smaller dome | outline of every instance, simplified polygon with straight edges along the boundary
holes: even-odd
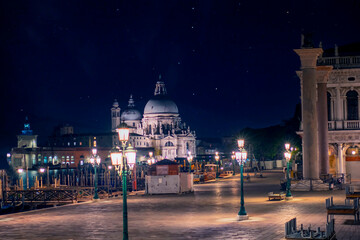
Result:
[[[130,97],[128,107],[126,110],[125,109],[121,115],[121,120],[124,121],[128,121],[141,120],[142,117],[140,113],[135,107],[134,101],[132,95],[130,95]]]
[[[141,120],[141,116],[142,117],[139,111],[135,109],[126,109],[126,111],[125,109],[121,115],[121,120],[126,121]]]

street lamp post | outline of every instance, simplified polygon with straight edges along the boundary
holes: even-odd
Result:
[[[149,152],[148,155],[149,153],[148,165],[150,165],[155,164],[156,160],[155,162],[155,158],[153,158],[153,152]]]
[[[291,194],[290,188],[291,186],[291,180],[289,174],[290,163],[291,157],[290,145],[291,144],[287,143],[285,145],[285,150],[286,150],[284,154],[287,164],[287,178],[286,195],[286,200],[291,200],[293,198]]]
[[[45,172],[45,168],[41,168],[39,169],[40,177],[40,188],[43,188],[43,173]]]
[[[191,166],[193,158],[193,157],[190,151],[189,150],[187,159],[189,163],[189,174],[191,174]]]
[[[231,159],[232,159],[233,171],[233,176],[235,176],[235,159],[236,157],[235,152],[232,152]]]
[[[220,153],[216,152],[215,155],[215,159],[217,164],[215,165],[217,165],[216,178],[219,178],[219,160],[220,158],[218,154]]]
[[[244,141],[245,140],[241,139],[239,140],[238,141],[238,145],[240,152],[236,152],[236,159],[240,164],[240,171],[241,189],[241,193],[240,210],[238,213],[237,219],[240,221],[243,220],[247,220],[248,218],[244,205],[244,200],[243,181],[243,163],[246,159],[247,157],[247,153],[244,149]]]
[[[94,194],[93,198],[94,200],[98,200],[99,199],[98,192],[97,169],[97,165],[99,165],[101,160],[99,156],[97,154],[97,148],[93,148],[92,151],[92,155],[90,159],[91,164],[94,166],[94,184]]]
[[[118,133],[120,143],[121,141],[122,147],[122,152],[116,151],[118,152],[112,152],[111,154],[112,164],[116,166],[121,166],[122,168],[122,180],[123,188],[122,186],[123,194],[123,240],[127,240],[128,238],[128,224],[127,201],[127,181],[126,177],[127,173],[127,161],[126,158],[127,158],[131,164],[136,162],[136,151],[129,149],[126,153],[125,151],[126,145],[129,139],[129,129],[125,123],[124,125],[124,123],[119,126],[121,127],[116,130]],[[120,171],[120,168],[117,169]]]
[[[19,183],[21,190],[24,190],[23,181],[22,176],[21,176],[23,172],[23,169],[21,168],[16,171],[19,173],[20,180],[19,178]]]
[[[47,187],[51,186],[50,185],[50,174],[49,169],[50,171],[49,166],[47,166]]]
[[[149,152],[148,155],[149,153],[148,165],[152,165],[153,161],[152,162],[153,158],[152,159],[153,155],[153,152]]]

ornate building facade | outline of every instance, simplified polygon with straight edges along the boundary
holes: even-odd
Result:
[[[316,155],[311,157],[314,159],[309,161],[315,162],[315,158],[319,159],[319,175],[328,173],[333,174],[343,174],[351,177],[352,180],[360,180],[360,106],[359,102],[360,98],[360,44],[358,43],[326,50],[323,53],[321,48],[305,49],[307,51],[312,51],[319,50],[319,56],[314,58],[316,61],[313,68],[316,69],[316,86],[317,94],[315,95],[317,107],[317,110],[315,115],[318,120],[316,129],[317,133],[318,150]],[[302,62],[302,70],[297,72],[301,82],[302,95],[303,115],[301,130],[306,127],[304,125],[304,110],[304,104],[307,90],[304,89],[304,68],[304,63],[309,54],[304,52],[299,54]],[[323,154],[321,148],[326,150]],[[325,131],[320,130],[323,126]],[[301,136],[305,134],[300,131]],[[324,117],[324,121],[320,120]]]
[[[129,141],[136,149],[154,149],[154,156],[159,159],[167,158],[165,159],[186,158],[189,152],[194,156],[196,156],[196,137],[195,132],[190,130],[190,127],[181,121],[177,105],[168,97],[164,82],[158,81],[155,88],[154,97],[148,101],[145,106],[143,115],[135,108],[135,104],[131,95],[130,97],[128,107],[120,114],[119,102],[115,101],[111,109],[112,123],[112,131],[114,132],[120,121],[125,122],[130,128],[130,137]],[[114,145],[118,144],[117,139],[114,137]]]

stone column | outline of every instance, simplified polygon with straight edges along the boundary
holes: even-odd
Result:
[[[303,176],[305,180],[315,179],[319,179],[319,170],[318,147],[318,129],[316,100],[317,96],[317,92],[316,87],[317,87],[316,76],[316,64],[318,56],[324,51],[320,48],[303,48],[293,50],[300,56],[301,64],[301,69],[303,73],[303,79],[302,77],[303,87],[302,95],[303,131]]]
[[[340,87],[337,87],[336,90],[336,123],[336,129],[343,129],[343,108]]]
[[[332,96],[331,97],[331,121],[334,121],[335,119],[335,100],[336,98]],[[335,128],[335,126],[332,127]]]
[[[344,173],[344,158],[342,148],[342,143],[337,143],[338,147],[338,156],[337,161],[338,159],[336,166],[336,173],[338,174],[340,174]]]
[[[324,175],[329,173],[329,169],[328,146],[328,118],[327,95],[327,83],[329,75],[333,67],[331,66],[317,66],[317,99],[318,97],[317,103],[318,125],[318,142],[319,146],[318,153],[319,151],[320,172],[319,176]]]

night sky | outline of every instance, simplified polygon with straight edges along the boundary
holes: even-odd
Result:
[[[125,108],[130,94],[133,94],[138,109],[142,112],[146,103],[153,95],[155,84],[160,74],[166,85],[168,93],[178,106],[181,118],[201,137],[213,137],[230,135],[245,127],[259,128],[277,124],[293,116],[296,104],[300,102],[299,80],[294,72],[300,68],[299,58],[292,50],[300,47],[300,33],[313,32],[315,45],[322,41],[324,48],[331,48],[336,44],[341,45],[360,41],[360,2],[355,0],[333,1],[329,0],[299,1],[286,0],[280,1],[230,1],[224,0],[180,1],[138,1],[134,0],[122,1],[1,1],[0,9],[1,41],[0,47],[1,107],[1,154],[16,145],[16,134],[20,133],[25,116],[29,116],[32,129],[43,139],[50,135],[56,125],[67,123],[73,125],[76,133],[97,132],[106,132],[110,130],[110,109],[115,98],[119,99],[120,107]]]

